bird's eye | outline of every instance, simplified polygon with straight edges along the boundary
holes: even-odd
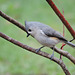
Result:
[[[31,32],[31,29],[27,30],[30,32]]]

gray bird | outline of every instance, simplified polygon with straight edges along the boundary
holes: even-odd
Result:
[[[30,35],[34,38],[41,44],[43,45],[43,46],[37,49],[36,48],[36,52],[40,51],[41,49],[41,48],[45,47],[45,46],[50,48],[54,48],[56,44],[60,43],[64,43],[67,44],[72,47],[75,48],[75,44],[73,44],[65,39],[59,32],[54,30],[54,29],[49,26],[39,22],[29,22],[25,21],[25,29],[27,32],[27,37]],[[52,59],[54,55],[54,49],[53,52],[50,58]]]

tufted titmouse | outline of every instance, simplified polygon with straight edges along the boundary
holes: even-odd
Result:
[[[30,35],[36,39],[39,43],[43,45],[43,46],[36,50],[37,53],[41,48],[42,48],[46,46],[52,48],[54,48],[55,45],[59,43],[63,43],[61,42],[68,44],[70,46],[75,48],[75,44],[73,44],[65,39],[58,31],[56,31],[49,26],[39,22],[29,22],[25,21],[25,29],[27,32],[27,37]],[[50,58],[51,58],[51,60],[54,55],[54,51],[53,49],[53,53]]]

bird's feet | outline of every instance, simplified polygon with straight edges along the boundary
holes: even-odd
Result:
[[[37,53],[44,47],[46,46],[43,46],[37,49],[36,50],[35,52]]]
[[[52,60],[54,56],[54,54],[52,54],[50,58]]]
[[[50,48],[53,49],[53,52],[50,58],[52,60],[54,56],[54,47]]]
[[[36,52],[37,54],[40,50],[41,49],[36,49],[35,53]]]

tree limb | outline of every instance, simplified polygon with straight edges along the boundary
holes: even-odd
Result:
[[[15,25],[21,29],[26,32],[25,27],[20,23],[14,19],[10,17],[1,11],[0,12],[0,16],[12,23],[14,25]]]
[[[54,3],[53,2],[52,0],[46,0],[51,7],[54,11],[58,17],[59,17],[62,22],[66,27],[73,37],[75,40],[75,32],[71,26],[65,18],[61,13]]]
[[[49,59],[50,60],[51,55],[45,52],[40,51],[37,53],[36,53],[36,49],[30,47],[19,42],[20,41],[15,40],[4,34],[0,32],[0,37],[1,37],[16,45],[22,48],[32,52],[37,54]],[[60,65],[63,70],[65,74],[66,75],[71,75],[63,62],[63,61],[55,57],[53,57],[52,60],[53,61]]]
[[[75,57],[74,57],[69,53],[66,51],[59,49],[56,47],[53,49],[58,53],[68,58],[71,62],[75,64]]]

